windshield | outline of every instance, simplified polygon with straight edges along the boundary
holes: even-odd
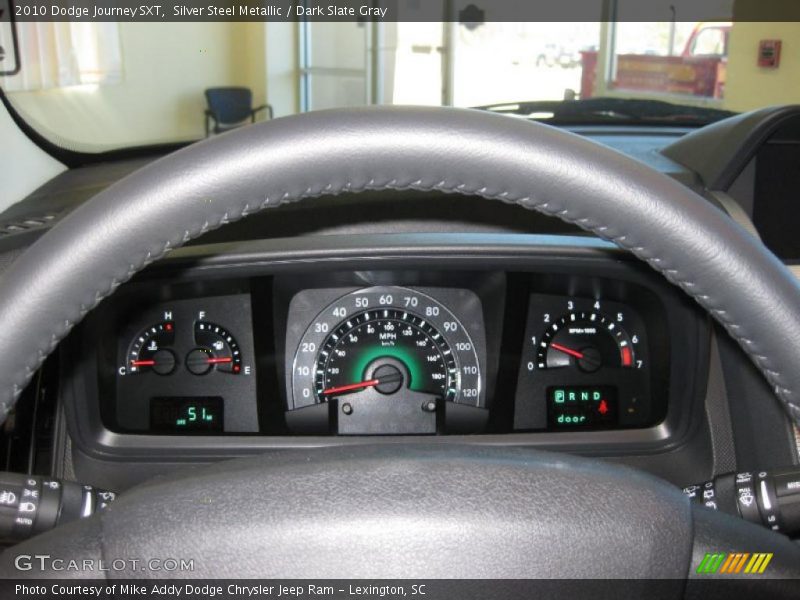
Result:
[[[0,77],[0,86],[18,114],[44,137],[65,148],[87,152],[202,139],[233,127],[306,111],[377,104],[436,105],[475,107],[561,124],[609,123],[613,122],[699,126],[744,110],[800,100],[793,56],[781,56],[781,42],[800,41],[800,23],[684,21],[677,18],[663,21],[501,22],[459,20],[451,22],[387,22],[355,18],[338,22],[268,19],[246,22],[26,21],[15,24],[20,67],[18,74]],[[617,14],[624,16],[625,3],[620,3]],[[10,39],[0,40],[0,46],[11,47]]]

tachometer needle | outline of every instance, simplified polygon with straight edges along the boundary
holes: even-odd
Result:
[[[579,359],[583,359],[584,355],[583,353],[561,345],[556,343],[551,343],[550,345],[552,348],[561,352]]]
[[[360,382],[326,389],[322,392],[324,396],[327,395],[345,392],[375,386],[382,382],[378,379],[369,380]]]

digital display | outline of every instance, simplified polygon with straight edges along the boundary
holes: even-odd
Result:
[[[547,388],[547,402],[548,424],[551,429],[604,429],[617,427],[618,421],[617,388],[613,386],[555,386]]]
[[[150,403],[150,428],[155,433],[214,433],[223,431],[223,413],[224,403],[222,397],[152,397]]]

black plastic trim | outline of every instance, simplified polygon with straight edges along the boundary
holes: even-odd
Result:
[[[664,468],[675,462],[674,453],[691,444],[692,467],[704,473],[711,468],[703,456],[711,455],[703,411],[710,331],[705,314],[690,300],[641,263],[612,244],[597,239],[567,236],[493,235],[416,235],[333,236],[188,247],[176,251],[167,259],[149,268],[137,280],[203,281],[288,273],[340,270],[456,270],[541,271],[634,281],[653,290],[662,298],[675,334],[683,337],[671,349],[672,364],[685,365],[686,370],[670,372],[671,389],[670,408],[665,422],[648,429],[586,432],[518,433],[424,438],[427,442],[534,446],[599,456],[665,455]],[[154,463],[200,462],[255,453],[270,448],[322,447],[346,444],[364,444],[365,439],[336,437],[194,436],[185,438],[116,434],[103,427],[98,406],[96,361],[82,353],[81,327],[62,347],[65,407],[71,435],[78,450],[91,460]],[[417,437],[367,438],[369,442],[404,443]]]
[[[767,108],[734,116],[712,124],[688,134],[662,150],[661,154],[692,170],[700,177],[707,189],[727,191],[757,152],[770,136],[788,120],[800,116],[800,104]]]

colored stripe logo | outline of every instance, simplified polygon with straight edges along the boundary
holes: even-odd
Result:
[[[763,574],[773,557],[773,553],[706,553],[696,570],[696,574]]]

